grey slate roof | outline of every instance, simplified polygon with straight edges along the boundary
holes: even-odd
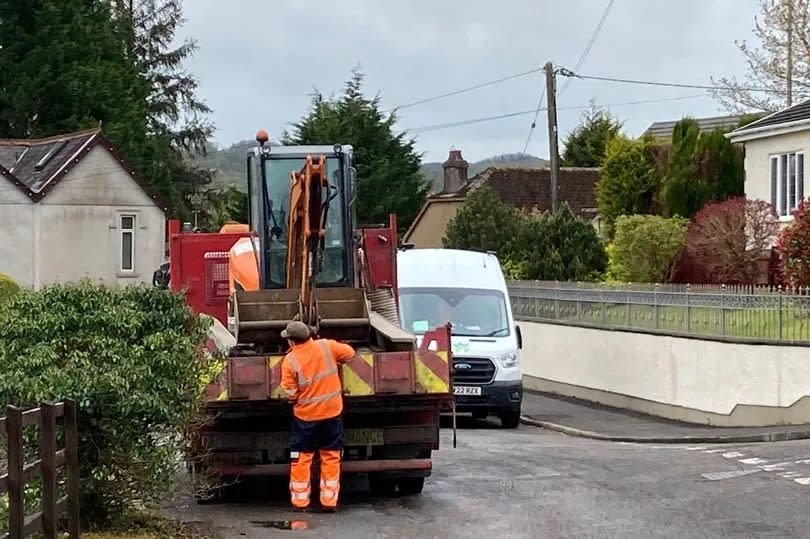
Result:
[[[43,139],[0,139],[0,165],[15,179],[33,193],[39,193],[77,154],[100,133],[98,129],[91,131],[81,132]]]
[[[752,129],[774,126],[797,121],[810,119],[810,99],[769,115],[734,131],[735,134],[743,133]]]
[[[139,176],[132,165],[117,151],[99,129],[89,130],[39,139],[0,139],[0,180],[4,178],[11,182],[31,199],[38,203],[59,180],[95,146],[100,145],[108,150],[125,171],[133,178],[150,197],[157,206],[165,210],[167,206],[158,193],[153,190],[148,183]]]
[[[703,118],[695,118],[699,126],[700,132],[709,132],[719,127],[734,129],[738,124],[744,115],[728,115]],[[678,120],[674,121],[668,121],[656,122],[650,125],[643,135],[649,134],[657,138],[667,138],[671,137],[674,127]]]

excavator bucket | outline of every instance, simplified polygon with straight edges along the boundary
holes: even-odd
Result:
[[[298,290],[280,289],[267,289],[251,291],[235,291],[232,305],[234,322],[232,330],[238,344],[254,344],[261,345],[282,342],[281,333],[288,323],[296,318],[299,312],[299,294]]]
[[[290,321],[295,320],[299,313],[299,305],[300,291],[291,289],[267,289],[254,291],[238,291],[234,293],[233,308],[234,325],[233,332],[238,344],[252,344],[265,345],[282,343],[281,332]],[[320,288],[315,290],[315,299],[320,317],[319,332],[321,337],[356,343],[366,343],[370,336],[369,313],[365,294],[362,289],[340,288]]]
[[[320,319],[319,332],[321,337],[356,343],[368,343],[370,336],[369,310],[364,289],[354,288],[316,288],[314,294]]]

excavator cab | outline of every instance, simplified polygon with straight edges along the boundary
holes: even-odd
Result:
[[[252,249],[258,272],[258,290],[236,289],[231,303],[232,329],[238,343],[249,343],[267,350],[284,348],[280,332],[290,320],[302,320],[323,337],[359,343],[369,340],[369,316],[365,293],[360,284],[356,241],[354,237],[356,175],[353,166],[353,149],[349,145],[277,146],[267,144],[266,134],[261,133],[256,137],[260,145],[248,152],[247,163],[248,176],[249,226],[254,235]]]
[[[355,221],[354,199],[355,193],[352,146],[272,146],[264,144],[251,150],[247,159],[249,208],[249,225],[256,235],[262,250],[258,258],[261,289],[281,289],[287,286],[287,254],[290,237],[289,229],[291,174],[305,168],[308,155],[316,159],[322,155],[325,159],[325,174],[328,186],[323,188],[320,198],[327,207],[321,269],[317,274],[316,280],[318,287],[355,287],[355,261],[353,255],[353,233]]]

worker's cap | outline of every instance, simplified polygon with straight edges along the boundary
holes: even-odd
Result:
[[[302,322],[298,321],[291,321],[281,333],[281,338],[304,339],[309,338],[311,333],[308,326]]]

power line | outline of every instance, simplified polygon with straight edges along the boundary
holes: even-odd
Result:
[[[529,132],[527,136],[522,153],[526,153],[534,130],[536,126],[536,122],[540,112],[542,108],[542,104],[544,100],[546,93],[546,89],[545,85],[544,85],[539,99],[535,110],[535,114],[531,124]]]
[[[590,52],[600,32],[606,21],[615,1],[616,0],[609,0],[600,20],[590,38],[573,71],[576,72],[581,68]],[[570,84],[572,79],[568,78],[563,85],[558,95],[562,95]]]
[[[539,67],[530,70],[496,79],[472,86],[442,94],[397,106],[383,112],[390,112],[407,108],[427,103],[479,89],[529,75],[542,71],[543,67]]]
[[[456,121],[439,124],[434,124],[415,128],[405,129],[409,132],[416,133],[434,131],[449,128],[463,126],[492,121],[536,113],[536,109],[529,109],[529,110],[507,113],[499,115],[477,118]],[[700,98],[706,97],[705,93],[696,95],[680,96],[668,98],[645,100],[640,100],[602,105],[605,107],[613,107],[657,103]],[[592,105],[559,107],[558,110],[586,110]],[[545,111],[547,108],[541,108],[540,111]]]
[[[611,77],[583,75],[567,69],[562,68],[558,71],[563,76],[582,79],[631,84],[655,86],[681,88],[712,90],[738,90],[756,92],[779,93],[784,93],[784,91],[762,88],[754,88],[708,85],[652,81],[628,79]]]
[[[609,0],[609,1],[598,23],[577,62],[574,71],[578,71],[589,54],[610,12],[615,0]],[[543,100],[546,94],[546,89],[544,85],[536,110],[534,118],[530,126],[530,129],[526,139],[522,153],[526,153],[531,140],[542,105]],[[570,84],[571,80],[569,77],[565,82],[558,95],[562,95]]]

